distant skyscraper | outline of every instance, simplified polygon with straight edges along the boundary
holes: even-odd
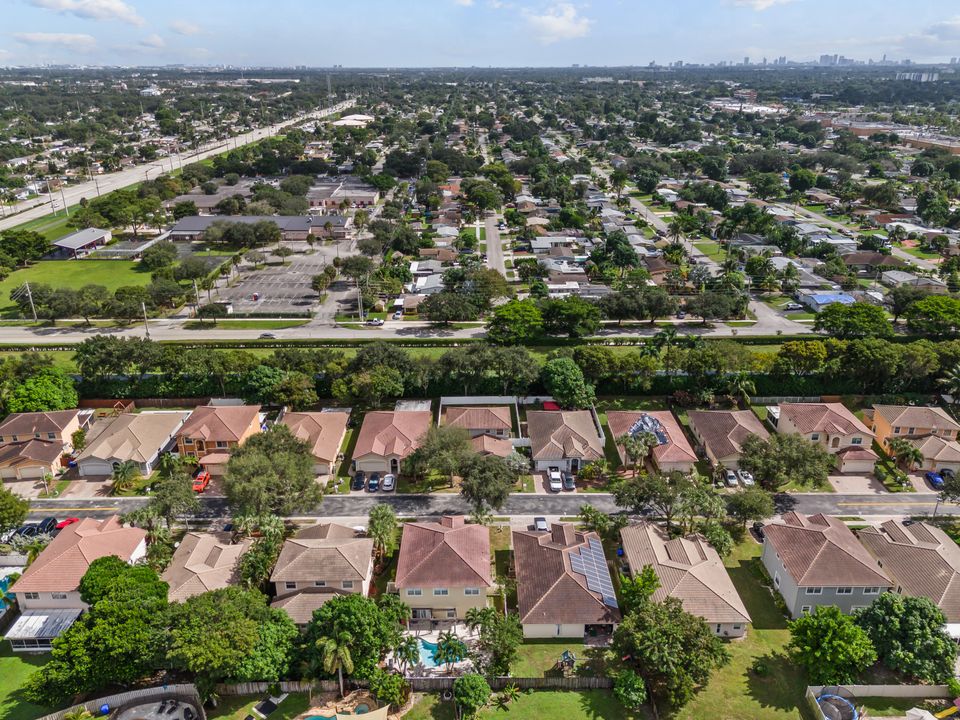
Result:
[[[749,56],[745,56],[743,62],[744,65],[746,66],[750,65],[750,60]]]

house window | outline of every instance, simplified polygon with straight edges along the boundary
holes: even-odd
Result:
[[[836,590],[836,594],[841,595],[852,595],[853,591],[853,587],[838,587]]]
[[[4,439],[3,436],[0,436],[0,442],[3,442]]]
[[[896,434],[900,434],[901,430],[902,429],[898,426],[896,426],[893,428],[893,432],[896,436]]]
[[[226,448],[229,444],[225,441],[216,441],[216,447],[219,448]]]
[[[63,592],[51,592],[51,598],[55,600],[63,600],[67,599],[67,594]]]
[[[822,595],[822,587],[807,587],[804,592],[808,595]]]
[[[55,440],[56,438],[56,433],[52,432],[48,432],[46,437],[50,440]]]
[[[851,445],[858,445],[856,446],[862,445],[863,439],[860,437],[855,437],[851,439]]]
[[[183,440],[184,445],[192,446],[194,444],[194,440],[192,438],[186,437]]]
[[[449,594],[448,589],[444,588],[435,588],[433,591],[433,595],[436,596],[445,596]]]
[[[873,587],[867,587],[863,588],[863,595],[876,595],[880,594],[880,588],[875,586]]]
[[[774,579],[775,587],[779,588],[780,586],[780,578],[779,573],[777,573]]]
[[[807,605],[805,605],[801,607],[801,613],[810,613],[811,610],[811,606]]]
[[[812,433],[810,437],[811,441],[818,441],[820,436],[819,437],[819,433]]]
[[[422,589],[416,588],[411,588],[406,591],[407,596],[422,596]]]
[[[446,610],[446,616],[448,619],[452,619],[456,618],[456,613],[455,609],[450,609]]]
[[[342,589],[353,589],[354,583],[351,579],[346,581],[342,581]]]
[[[286,581],[285,584],[285,589],[292,590],[297,588],[297,583],[294,581]]]
[[[733,630],[738,631],[740,630],[742,626],[739,624],[734,624],[732,627]]]
[[[908,429],[908,433],[909,435],[913,435],[915,432],[915,427],[911,427],[909,428]]]
[[[314,586],[317,587],[326,587],[326,582],[321,580],[319,580],[314,582]]]
[[[33,434],[35,439],[40,439],[40,434],[41,433],[37,432]]]
[[[39,593],[33,592],[28,592],[24,593],[24,598],[28,600],[38,600],[39,598]]]
[[[902,594],[902,586],[898,586],[896,592],[898,594]]]
[[[477,596],[481,593],[479,588],[464,588],[464,595],[469,596]]]
[[[18,436],[16,435],[12,435],[12,441],[16,442],[17,440],[18,442]]]

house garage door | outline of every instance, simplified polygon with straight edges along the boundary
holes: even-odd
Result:
[[[84,477],[89,476],[108,476],[112,474],[113,470],[112,463],[92,460],[82,462],[78,466],[79,474]]]
[[[42,466],[31,466],[29,467],[22,467],[20,470],[20,477],[24,479],[41,479],[49,469]]]
[[[18,476],[15,468],[6,467],[1,469],[0,470],[0,478],[5,479],[17,479]]]

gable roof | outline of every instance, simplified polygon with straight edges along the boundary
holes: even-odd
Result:
[[[48,592],[52,591],[69,592],[77,590],[81,579],[93,561],[101,557],[116,556],[129,563],[136,549],[145,541],[146,530],[123,526],[118,515],[114,515],[104,520],[85,518],[63,529],[24,572],[11,589],[15,592]]]
[[[893,427],[940,430],[960,431],[960,424],[956,421],[943,409],[939,407],[887,405],[873,405],[874,412],[882,417]]]
[[[878,528],[869,527],[859,531],[860,540],[870,553],[902,589],[904,593],[913,596],[927,597],[943,610],[949,623],[960,623],[960,547],[940,528],[921,522],[907,525],[889,519]]]
[[[712,411],[702,411],[690,410],[688,414],[689,423],[715,458],[724,458],[740,454],[744,443],[748,437],[755,435],[763,439],[769,438],[769,433],[757,416],[749,410],[728,411],[724,410]]]
[[[551,532],[513,531],[513,540],[517,587],[519,616],[522,624],[602,624],[619,623],[622,615],[617,607],[606,604],[600,594],[587,588],[587,576],[573,570],[570,560],[571,553],[578,552],[591,540],[600,541],[596,532],[576,532],[571,524],[554,524]],[[570,544],[554,542],[554,533],[566,533]],[[603,570],[609,571],[605,564]]]
[[[371,454],[382,457],[395,456],[403,459],[419,447],[419,441],[431,425],[432,415],[429,410],[418,411],[376,411],[367,413],[363,421],[353,454],[354,458]]]
[[[271,607],[284,610],[296,625],[306,625],[311,621],[314,611],[330,599],[339,595],[349,594],[349,591],[331,587],[308,587],[292,591],[286,594],[278,596],[271,603]]]
[[[470,430],[494,430],[501,429],[509,432],[511,428],[511,415],[510,408],[505,406],[469,406],[465,407],[448,407],[445,411],[445,421],[447,425],[461,427]]]
[[[224,406],[213,406],[207,405],[196,408],[180,429],[179,436],[209,441],[238,442],[244,438],[247,430],[254,422],[258,422],[260,405]]]
[[[783,522],[764,525],[765,543],[769,542],[777,553],[788,572],[798,586],[825,586],[890,587],[890,581],[846,525],[836,518],[821,514],[805,516],[792,511],[782,515]]]
[[[396,584],[398,588],[419,587],[423,588],[442,587],[492,587],[489,531],[484,525],[466,525],[462,517],[446,516],[440,522],[404,523],[396,574]]]
[[[513,446],[510,440],[500,437],[495,437],[487,434],[483,434],[471,439],[471,445],[477,453],[487,455],[494,455],[498,457],[506,457],[513,452]]]
[[[330,412],[293,412],[285,413],[280,420],[281,424],[286,425],[294,436],[310,445],[312,455],[317,459],[329,462],[333,461],[337,458],[349,418],[349,413],[344,411],[332,411]]]
[[[0,467],[36,466],[37,462],[49,467],[59,460],[63,453],[63,445],[58,441],[37,440],[31,437],[30,439],[0,445]]]
[[[373,539],[359,538],[351,528],[332,523],[322,523],[302,529],[296,536],[285,541],[270,578],[271,582],[298,581],[366,581],[372,570]]]
[[[873,432],[868,428],[848,409],[842,403],[783,403],[779,405],[781,418],[789,418],[800,433],[807,433],[822,432],[830,435],[846,435],[854,433],[861,433],[870,437],[874,436]]]
[[[223,588],[239,583],[239,565],[241,557],[249,548],[254,540],[247,538],[236,544],[231,544],[231,533],[215,532],[188,532],[178,546],[169,565],[160,578],[169,584],[168,599],[172,602],[180,602],[190,597],[209,591]]]
[[[5,438],[12,435],[25,436],[32,436],[36,433],[60,432],[72,422],[82,411],[76,409],[62,411],[15,413],[8,416],[0,425],[0,436]]]
[[[657,603],[668,597],[675,597],[681,601],[685,610],[701,617],[709,623],[750,623],[748,611],[738,594],[716,550],[699,533],[673,539],[663,530],[651,522],[626,527],[621,530],[622,546],[632,574],[638,574],[645,566],[651,566],[660,580],[660,585],[652,597]]]
[[[592,412],[585,410],[573,411],[528,411],[527,416],[527,427],[532,449],[533,460],[546,460],[568,458],[578,458],[582,460],[596,460],[603,457],[603,444],[593,420]]]
[[[919,450],[925,460],[932,460],[939,463],[953,463],[960,462],[960,442],[953,440],[947,440],[938,436],[933,435],[929,435],[921,438],[914,438],[907,440]]]
[[[78,455],[77,460],[94,459],[117,461],[132,461],[140,463],[148,462],[159,452],[190,415],[190,411],[155,411],[157,412],[131,413],[124,414],[95,426],[82,452]]]
[[[682,462],[697,462],[697,457],[674,415],[669,411],[612,411],[607,413],[607,422],[612,436],[616,439],[626,434],[641,416],[647,416],[658,421],[665,434],[667,442],[653,447],[652,456],[657,463]],[[625,461],[625,453],[618,443],[617,447],[622,460]]]

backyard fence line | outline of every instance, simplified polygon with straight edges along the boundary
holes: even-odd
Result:
[[[575,677],[542,677],[536,678],[496,677],[488,679],[492,690],[501,690],[510,685],[516,685],[520,690],[535,689],[589,690],[598,689],[609,689],[613,687],[613,682],[610,678],[593,676]],[[336,680],[320,680],[318,681],[288,681],[277,683],[253,682],[217,685],[217,692],[223,696],[260,695],[268,692],[272,686],[278,686],[282,693],[339,692],[339,686]],[[411,677],[406,679],[414,692],[439,692],[452,689],[456,677]],[[345,687],[349,689],[367,688],[369,684],[364,680],[344,679]]]
[[[941,698],[952,697],[947,685],[841,685],[840,689],[851,692],[855,699],[859,697],[880,697],[903,698]],[[825,687],[829,688],[838,686],[811,686],[806,689],[815,698]]]
[[[109,705],[112,713],[116,710],[125,707],[173,698],[192,704],[199,713],[199,720],[205,720],[205,714],[196,687],[192,684],[173,685],[139,689],[91,700],[42,717],[37,720],[63,720],[64,716],[79,709],[85,709],[95,716],[99,715],[99,708],[105,704]]]
[[[259,682],[252,682],[217,685],[217,691],[220,695],[227,696],[260,695],[268,692],[271,686],[278,686],[282,693],[334,692],[339,692],[339,683],[335,680],[320,680],[316,681],[285,681],[277,683]],[[354,688],[367,687],[368,683],[364,680],[344,679],[344,688]]]
[[[753,405],[776,405],[782,403],[817,403],[821,402],[821,396],[812,396],[808,397],[798,396],[766,396],[762,397],[751,397],[749,402]]]

